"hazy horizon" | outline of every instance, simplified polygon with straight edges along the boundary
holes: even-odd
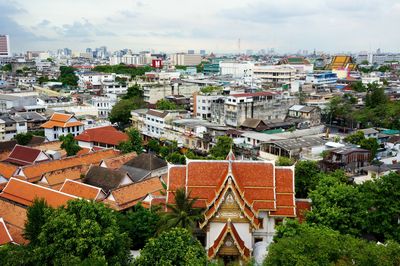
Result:
[[[333,53],[344,52],[374,51],[378,48],[385,52],[400,52],[400,35],[391,30],[400,24],[400,2],[395,0],[372,1],[372,0],[338,1],[314,0],[306,1],[284,0],[277,2],[270,1],[230,0],[213,1],[207,0],[201,1],[121,0],[114,2],[99,0],[90,0],[75,2],[63,0],[52,1],[48,0],[26,1],[18,0],[12,1],[0,0],[0,34],[10,34],[11,49],[14,54],[28,50],[52,50],[67,47],[75,51],[82,51],[89,47],[107,46],[109,50],[128,48],[134,51],[149,50],[172,52],[203,49],[219,53],[228,53],[237,52],[239,37],[241,51],[267,49],[273,48],[280,53],[295,52],[306,49],[310,53],[314,50]]]

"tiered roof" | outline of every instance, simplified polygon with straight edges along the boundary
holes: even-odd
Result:
[[[42,128],[46,128],[61,127],[63,128],[75,126],[81,126],[84,124],[78,121],[70,121],[70,120],[75,117],[71,114],[54,113],[51,117],[50,120],[41,125]]]
[[[213,259],[218,252],[218,251],[225,242],[224,240],[228,235],[228,234],[232,237],[234,244],[239,251],[243,258],[247,260],[249,259],[251,254],[250,249],[246,246],[244,242],[241,238],[234,225],[229,221],[229,222],[225,224],[219,235],[214,242],[214,243],[208,250],[208,255],[209,259]]]
[[[6,160],[5,161],[16,165],[20,165],[21,166],[34,164],[37,160],[40,154],[42,153],[46,158],[41,160],[41,161],[45,161],[49,160],[49,157],[42,152],[41,150],[25,146],[22,146],[17,144],[13,149]]]
[[[98,187],[93,186],[79,182],[72,180],[67,179],[64,183],[60,189],[60,192],[66,193],[72,195],[82,198],[90,200],[97,200],[102,192],[102,189]]]

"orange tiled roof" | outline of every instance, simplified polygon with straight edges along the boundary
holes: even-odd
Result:
[[[88,165],[93,164],[97,165],[102,159],[113,157],[119,155],[119,151],[111,149],[106,149],[96,152],[95,152],[80,156],[69,157],[64,159],[51,161],[35,165],[25,166],[20,168],[20,175],[24,175],[27,181],[34,182],[39,181],[43,174],[53,171],[80,165]]]
[[[42,128],[47,128],[60,127],[64,128],[76,126],[80,126],[84,124],[80,122],[79,121],[63,123],[64,122],[52,121],[50,120],[41,125]]]
[[[196,207],[206,208],[205,217],[207,223],[208,215],[212,216],[219,206],[223,194],[225,193],[228,185],[228,177],[232,177],[233,185],[229,187],[238,195],[237,200],[247,218],[251,220],[254,226],[260,226],[258,215],[260,211],[270,211],[270,215],[275,216],[286,216],[295,217],[294,190],[294,171],[293,167],[275,167],[273,163],[265,161],[235,161],[231,156],[231,160],[219,161],[201,161],[189,160],[185,166],[173,166],[169,168],[168,175],[167,203],[174,204],[174,193],[178,188],[183,187],[190,191],[191,198],[197,197],[198,199]]]
[[[17,166],[8,163],[2,162],[0,162],[0,176],[1,176],[7,179],[11,178],[15,173],[18,168]]]
[[[7,227],[3,219],[3,218],[0,217],[0,245],[8,244],[13,242],[12,236],[11,236]]]
[[[129,208],[133,206],[149,194],[152,193],[157,192],[163,189],[160,179],[157,176],[152,178],[146,179],[142,181],[121,187],[116,189],[111,192],[110,196],[112,196],[115,200],[116,205],[118,210],[121,210]]]
[[[94,128],[87,129],[77,136],[74,138],[79,141],[90,142],[95,142],[102,143],[110,145],[118,145],[120,142],[125,141],[129,139],[127,134],[120,131],[111,126],[106,126],[102,127]]]
[[[209,259],[210,259],[214,258],[220,248],[224,243],[224,241],[227,235],[230,234],[234,241],[235,246],[236,246],[244,259],[247,260],[250,258],[251,253],[249,248],[247,248],[244,242],[241,238],[236,229],[233,223],[229,222],[227,223],[226,223],[218,236],[211,247],[208,250],[208,255]]]
[[[63,193],[21,180],[13,178],[12,177],[0,194],[0,198],[7,199],[26,206],[31,206],[35,198],[43,198],[48,204],[50,206],[55,208],[66,204],[70,200],[76,199],[77,197]]]
[[[102,164],[106,167],[112,169],[118,169],[124,164],[130,160],[136,157],[138,155],[134,152],[130,152],[132,153],[129,153],[114,157],[105,159],[100,163],[100,167]]]
[[[66,179],[60,190],[60,192],[62,192],[82,198],[90,200],[96,200],[101,192],[101,188],[93,186],[79,182],[72,180]]]
[[[91,152],[91,149],[87,148],[81,148],[76,155],[78,156],[85,155]]]
[[[292,168],[288,167],[275,167],[276,185],[276,211],[271,211],[269,215],[273,216],[296,217],[295,204],[294,178],[294,172]]]
[[[67,121],[73,117],[73,115],[71,114],[55,113],[54,112],[50,119],[51,120],[61,122],[65,122],[63,123],[69,122]]]
[[[38,184],[49,187],[56,190],[59,190],[64,183],[66,179],[75,180],[81,179],[84,174],[88,171],[89,167],[88,165],[77,165],[70,167],[66,168],[58,169],[54,171],[48,172],[43,175],[40,182]]]
[[[4,220],[6,224],[11,236],[16,243],[20,244],[24,244],[27,242],[23,237],[23,231],[27,217],[26,216],[27,209],[2,199],[0,199],[0,215]]]

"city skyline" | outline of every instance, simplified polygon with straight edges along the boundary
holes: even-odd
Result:
[[[204,49],[216,52],[239,52],[238,38],[241,38],[240,49],[243,53],[248,49],[255,50],[274,48],[279,52],[295,52],[299,50],[335,52],[350,51],[374,51],[379,47],[385,52],[399,52],[400,36],[392,33],[391,25],[400,25],[400,3],[394,0],[374,1],[319,1],[315,0],[304,2],[288,0],[278,2],[264,1],[185,1],[185,6],[179,1],[137,1],[121,0],[118,5],[103,0],[97,1],[88,0],[72,4],[68,1],[10,1],[0,0],[0,10],[4,11],[0,19],[0,34],[9,34],[12,53],[30,50],[54,50],[58,48],[68,47],[74,50],[83,50],[88,47],[98,47],[104,45],[113,50],[129,48],[135,51],[155,49],[156,51],[175,52]]]

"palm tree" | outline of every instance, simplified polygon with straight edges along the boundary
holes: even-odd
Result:
[[[196,202],[197,202],[197,198],[190,198],[190,193],[186,193],[185,188],[179,188],[175,193],[175,204],[167,204],[168,211],[163,214],[160,220],[159,232],[165,231],[172,228],[177,227],[185,228],[191,232],[195,229],[197,222],[201,220],[203,216],[203,209],[193,207]]]

